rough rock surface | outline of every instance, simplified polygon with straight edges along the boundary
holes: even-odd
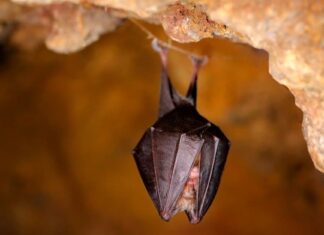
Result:
[[[23,24],[37,26],[42,29],[43,34],[43,38],[47,47],[52,50],[59,53],[70,53],[82,50],[82,49],[95,41],[103,34],[114,30],[121,23],[121,19],[112,14],[107,13],[106,9],[83,5],[79,5],[71,3],[64,3],[60,4],[54,3],[49,5],[45,5],[40,7],[29,7],[24,9],[25,11],[16,7],[16,12],[20,9],[18,16],[15,20]],[[10,19],[8,15],[10,14],[12,19],[12,14],[8,13],[8,9],[13,12],[12,8],[10,8],[7,1],[7,4],[3,3],[0,6],[4,8],[0,12],[0,19]]]
[[[249,44],[254,47],[266,50],[269,54],[269,70],[275,80],[287,86],[296,98],[296,104],[304,112],[303,127],[304,134],[310,154],[317,169],[324,172],[324,46],[324,0],[299,1],[289,0],[284,3],[278,0],[267,0],[255,1],[205,0],[195,1],[195,4],[184,1],[179,2],[170,0],[165,1],[151,0],[138,1],[120,0],[69,0],[65,2],[80,4],[94,5],[98,7],[107,7],[124,11],[130,15],[143,19],[154,19],[161,23],[168,35],[174,40],[181,42],[187,42],[198,41],[203,38],[219,36]],[[77,41],[79,36],[87,38],[90,34],[89,40],[82,41],[80,49],[93,41],[102,33],[114,29],[102,27],[106,21],[102,19],[103,15],[93,18],[95,23],[87,27],[89,31],[85,33],[77,28],[73,31],[67,32],[64,22],[68,21],[66,15],[61,17],[57,14],[56,23],[59,38],[50,36],[46,44],[52,49],[54,44],[62,44],[62,48],[55,51],[76,51],[75,44],[64,43],[64,39],[70,42],[71,38]],[[13,0],[17,3],[44,4],[62,3],[62,0]],[[78,7],[74,14],[81,14]],[[81,15],[88,14],[82,8]],[[65,39],[62,35],[67,35]]]
[[[87,46],[98,39],[101,34],[114,30],[121,20],[106,13],[103,9],[95,9],[93,8],[87,9],[81,6],[70,4],[59,5],[55,6],[48,10],[53,22],[51,31],[46,40],[46,44],[48,48],[61,53],[68,53],[77,51]]]

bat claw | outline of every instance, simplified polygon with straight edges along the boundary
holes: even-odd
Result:
[[[166,47],[161,44],[158,40],[159,39],[154,38],[152,41],[152,47],[156,52],[161,53],[166,53],[167,49]]]
[[[161,212],[161,214],[160,214],[162,218],[166,221],[169,221],[171,219],[171,215],[167,212]]]
[[[196,217],[192,218],[190,220],[191,225],[192,224],[198,224],[200,221],[200,219]]]
[[[167,63],[167,53],[168,49],[160,43],[159,42],[156,38],[152,40],[152,46],[153,50],[154,50],[160,54],[161,60],[164,67],[166,67]]]

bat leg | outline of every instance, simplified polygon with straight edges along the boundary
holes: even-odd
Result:
[[[163,70],[167,71],[167,57],[168,49],[160,44],[157,39],[154,39],[152,42],[152,47],[155,51],[159,53],[161,60],[163,68]]]
[[[173,87],[169,78],[167,67],[167,57],[168,49],[164,46],[159,43],[155,38],[152,42],[152,45],[153,49],[159,53],[162,65],[161,78],[161,83],[160,100],[159,117],[161,117],[175,108],[178,103],[180,103],[181,99],[177,92]]]
[[[186,95],[187,99],[192,103],[192,105],[196,106],[197,90],[197,84],[198,74],[201,67],[203,65],[207,63],[208,59],[206,56],[202,58],[197,58],[199,57],[192,56],[191,58],[193,65],[193,73],[190,85]]]

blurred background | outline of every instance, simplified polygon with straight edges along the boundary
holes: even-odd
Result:
[[[324,175],[313,168],[301,130],[302,113],[294,104],[294,98],[287,89],[274,81],[268,73],[268,56],[266,52],[224,40],[213,39],[179,46],[196,53],[210,55],[210,61],[201,71],[199,80],[198,109],[201,114],[222,128],[232,143],[221,185],[215,200],[202,222],[197,225],[191,225],[183,213],[176,216],[168,223],[160,219],[145,189],[135,165],[131,152],[144,132],[156,120],[158,108],[160,63],[158,55],[152,50],[147,36],[131,23],[127,22],[114,32],[103,37],[97,42],[78,53],[67,55],[55,54],[42,46],[27,50],[19,48],[10,43],[2,44],[0,55],[0,235],[74,234],[97,235],[163,234],[242,235],[266,234],[324,234]],[[169,52],[169,65],[172,82],[183,93],[188,86],[192,70],[190,60],[182,54]],[[160,27],[148,26],[152,32],[165,39]]]

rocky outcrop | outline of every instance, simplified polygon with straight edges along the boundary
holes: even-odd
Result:
[[[40,8],[42,13],[37,15],[39,19],[46,19],[47,30],[46,45],[52,50],[63,53],[70,53],[81,49],[97,39],[101,34],[114,30],[123,17],[131,17],[160,23],[171,38],[181,43],[197,41],[207,37],[225,37],[238,42],[246,43],[256,48],[263,49],[269,53],[269,71],[275,80],[288,87],[296,99],[296,105],[304,112],[303,125],[303,130],[313,162],[318,170],[324,172],[324,33],[324,1],[296,1],[290,0],[285,2],[274,0],[251,1],[247,0],[238,1],[224,0],[202,0],[191,3],[187,1],[177,1],[169,0],[165,1],[151,0],[136,1],[124,0],[90,0],[86,1],[76,0],[14,0],[15,3],[26,4],[30,7]],[[0,9],[0,19],[2,14]]]

